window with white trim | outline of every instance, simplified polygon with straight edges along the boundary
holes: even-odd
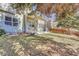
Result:
[[[7,25],[14,26],[18,26],[18,20],[15,18],[10,17],[6,16],[5,17],[5,24]]]
[[[18,20],[15,18],[13,18],[13,26],[18,26]]]
[[[7,16],[5,16],[5,24],[7,25],[11,25],[12,27],[12,18]]]

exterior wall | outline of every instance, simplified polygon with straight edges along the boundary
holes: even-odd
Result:
[[[56,20],[56,13],[52,13],[48,15],[48,16],[44,14],[39,12],[38,10],[36,13],[37,16],[42,16],[43,20],[38,20],[37,32],[39,33],[43,32],[47,32],[52,28],[54,23]]]
[[[21,19],[20,21],[20,18],[14,15],[12,15],[16,13],[16,9],[15,11],[12,7],[10,7],[8,3],[1,3],[0,5],[0,9],[6,12],[4,12],[0,12],[0,28],[4,29],[6,32],[7,33],[15,33],[23,31],[22,30],[20,27],[21,24],[20,23]],[[5,16],[12,17],[13,18],[17,18],[18,20],[18,26],[14,26],[5,24]],[[5,13],[8,12],[10,12],[10,13]],[[11,13],[12,13],[13,14],[9,14]],[[13,20],[13,19],[12,18],[12,20]]]
[[[46,30],[47,31],[49,31],[53,26],[53,24],[56,20],[56,13],[52,13],[47,16],[46,15],[42,15],[43,19],[45,20]]]
[[[23,32],[23,15],[18,15],[16,16],[18,19],[18,23],[19,21],[18,28],[18,32]]]
[[[37,33],[39,34],[45,32],[46,32],[45,21],[43,20],[38,20],[37,25]]]
[[[13,18],[13,17],[17,18],[15,16],[7,13],[1,13],[0,26],[0,28],[4,29],[6,32],[7,33],[15,33],[19,32],[18,28],[19,30],[19,23],[18,21],[18,26],[14,26],[8,25],[5,24],[5,16],[8,16]]]
[[[11,7],[9,3],[0,3],[0,9],[5,10],[3,11],[7,11],[11,13],[16,13],[16,10]]]
[[[17,15],[16,13],[16,16],[8,13],[1,13],[2,17],[1,15],[0,26],[0,28],[4,29],[7,33],[12,33],[23,32],[23,15]],[[38,32],[45,32],[48,31],[48,27],[46,26],[45,28],[46,22],[48,22],[50,19],[51,21],[50,25],[52,23],[54,23],[52,22],[56,20],[56,15],[57,14],[53,13],[48,16],[44,15],[38,11],[36,13],[37,16],[43,16],[41,17],[45,20],[38,20],[37,23],[36,25],[35,23],[36,27],[35,25],[35,30]],[[18,19],[18,26],[14,26],[6,25],[5,22],[5,15],[13,18],[14,17]],[[26,25],[26,32],[28,32],[32,31],[32,27],[30,27],[31,22],[28,22],[27,20]],[[45,31],[45,30],[46,30],[47,31]]]
[[[36,29],[37,25],[36,20],[28,19],[26,25],[26,32],[29,33],[35,33],[36,31]]]

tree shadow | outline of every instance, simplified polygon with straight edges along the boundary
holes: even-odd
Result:
[[[51,56],[49,55],[55,55],[53,54],[58,53],[60,55],[66,55],[64,56],[68,55],[66,56],[71,55],[77,55],[77,54],[74,50],[70,48],[66,48],[66,45],[70,45],[71,44],[66,44],[58,42],[51,40],[51,38],[47,38],[35,35],[32,36],[36,38],[29,41],[29,42],[24,44],[24,43],[23,41],[23,45],[21,41],[21,45],[22,44],[25,49],[25,51],[31,51],[29,53],[29,55],[35,56],[38,55],[38,56],[40,55],[49,56],[47,55]],[[50,49],[51,51],[47,50],[46,51],[46,52],[41,50],[43,49],[43,48],[39,50],[40,49],[36,49],[36,46],[37,48],[40,44],[40,47],[43,47],[43,45],[50,45],[45,47],[50,47]],[[53,50],[53,53],[52,51]],[[25,52],[25,53],[26,53],[27,52]]]
[[[66,48],[66,45],[72,46],[70,44],[60,43],[62,42],[57,42],[51,39],[54,39],[52,38],[48,38],[36,35],[27,35],[29,36],[25,36],[21,37],[19,35],[17,39],[17,37],[6,38],[9,40],[5,40],[1,43],[4,43],[2,44],[5,52],[7,52],[3,55],[6,56],[19,56],[23,55],[26,56],[24,55],[28,56],[26,55],[35,56],[55,56],[53,55],[58,56],[56,55],[64,56],[68,56],[72,55],[70,56],[75,55],[73,56],[78,55],[78,53],[74,51],[74,50],[70,48]],[[19,51],[19,52],[17,52],[16,54],[15,49],[12,49],[13,45],[13,43],[18,43],[14,45],[16,46],[16,47],[19,48],[15,45],[19,44],[17,45],[23,46],[19,49],[18,49]],[[24,54],[20,53],[22,54],[18,55],[21,50],[21,52],[25,53]],[[26,39],[29,37],[34,37],[30,39]],[[22,49],[23,47],[24,49],[23,51]]]
[[[1,43],[3,44],[0,43],[2,46],[4,51],[3,52],[2,56],[16,56],[17,55],[14,51],[13,49],[12,51],[12,45],[11,41],[6,40]]]
[[[51,36],[54,36],[64,38],[70,39],[75,41],[79,41],[78,39],[74,38],[71,37],[71,38],[60,36],[48,34]]]

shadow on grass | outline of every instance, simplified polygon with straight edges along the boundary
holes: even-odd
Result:
[[[29,35],[31,36],[27,36],[26,38],[27,39],[27,37],[34,37],[31,39],[26,43],[25,43],[22,41],[20,42],[23,46],[25,49],[25,51],[30,51],[29,54],[30,55],[34,55],[32,56],[37,55],[55,55],[53,54],[58,55],[77,55],[77,54],[73,49],[67,48],[66,49],[66,45],[70,45],[68,44],[66,44],[58,42],[51,40],[53,38],[47,38],[35,35]],[[36,46],[37,48],[40,44],[41,49],[36,49]],[[47,46],[47,51],[45,48],[45,51],[42,51],[43,48],[44,50],[44,46],[46,48]],[[53,49],[53,53],[52,51]],[[49,48],[51,49],[48,49]],[[50,51],[49,52],[49,50],[50,50]],[[27,41],[27,40],[26,40],[26,41]]]
[[[1,44],[0,42],[1,48],[2,46],[3,52],[0,54],[3,56],[16,56],[17,55],[14,51],[13,49],[12,51],[12,42],[8,41],[9,40],[4,40],[4,42],[3,40]]]
[[[66,56],[69,55],[67,56],[72,55],[77,55],[77,51],[76,53],[73,49],[67,48],[66,49],[66,45],[70,45],[68,44],[66,44],[54,41],[55,40],[51,40],[54,38],[48,38],[36,35],[29,35],[25,36],[16,36],[8,38],[6,39],[9,39],[3,42],[4,51],[7,52],[3,55],[11,56],[15,55],[16,57],[20,51],[21,51],[21,55],[25,55],[36,56],[49,56],[53,55],[51,56],[56,55],[54,56],[59,55],[65,56],[64,55]],[[18,48],[15,50],[16,49],[12,49],[14,43],[17,43],[17,44],[15,44],[14,48]],[[17,45],[18,44],[21,48],[19,50]],[[15,52],[17,49],[19,52]],[[24,50],[21,49],[24,48]]]
[[[75,41],[79,41],[79,39],[74,38],[70,37],[70,38],[62,36],[55,35],[49,34],[45,34],[47,35],[59,37],[64,38],[70,39]]]

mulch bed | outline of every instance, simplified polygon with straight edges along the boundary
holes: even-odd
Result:
[[[51,32],[58,33],[66,34],[70,35],[74,35],[79,36],[79,32],[77,31],[72,31],[65,29],[54,28],[50,30]]]

